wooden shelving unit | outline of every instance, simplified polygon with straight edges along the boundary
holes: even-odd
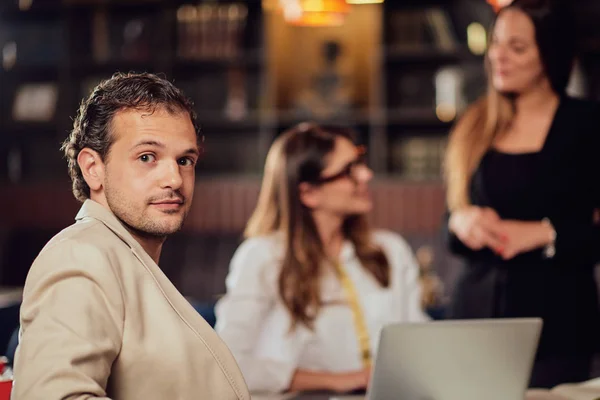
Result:
[[[6,182],[11,177],[8,154],[22,154],[21,160],[25,163],[32,141],[49,146],[39,163],[45,173],[39,174],[23,164],[19,169],[19,182],[37,182],[40,178],[66,180],[65,167],[49,172],[46,167],[55,166],[62,156],[58,150],[59,144],[66,136],[79,103],[93,85],[116,72],[143,71],[161,73],[180,87],[195,100],[197,113],[207,139],[209,154],[220,153],[219,157],[208,156],[199,167],[209,173],[258,173],[270,141],[257,139],[265,135],[261,110],[265,72],[261,2],[230,1],[206,2],[175,0],[140,0],[136,1],[76,0],[32,2],[30,9],[20,10],[18,1],[10,0],[0,4],[0,49],[6,49],[0,67],[0,136],[11,139],[2,141],[0,152],[2,157],[1,180]],[[58,94],[52,117],[42,121],[15,120],[13,113],[14,101],[25,84],[50,83],[56,87]],[[216,54],[208,58],[196,48],[191,49],[197,57],[182,53],[182,44],[186,39],[189,46],[197,46],[201,36],[193,33],[194,27],[206,30],[210,36],[203,44],[228,46],[235,54],[228,56]],[[241,92],[242,112],[226,113],[226,107],[234,91]],[[193,8],[192,22],[182,19],[182,9]],[[229,166],[221,160],[240,160],[240,149],[248,160]],[[219,29],[227,37],[213,34]],[[232,13],[242,16],[233,21]],[[198,21],[203,12],[204,25]],[[249,146],[252,141],[263,145]],[[14,61],[9,53],[14,48]]]
[[[467,24],[477,21],[486,27],[494,15],[484,0],[421,0],[385,1],[382,5],[354,6],[346,26],[333,28],[293,28],[286,25],[281,16],[262,9],[261,1],[171,0],[56,0],[33,1],[29,10],[19,10],[19,0],[5,0],[0,5],[0,104],[0,181],[8,181],[8,154],[22,153],[22,160],[30,159],[27,149],[49,146],[36,154],[41,171],[23,164],[20,182],[35,182],[42,179],[68,180],[64,167],[52,169],[63,162],[57,146],[66,136],[79,103],[93,85],[117,71],[144,71],[162,73],[194,99],[201,124],[207,139],[208,155],[199,168],[199,176],[245,175],[258,176],[271,141],[283,130],[308,117],[298,110],[295,98],[323,69],[322,48],[326,40],[342,45],[340,76],[348,81],[353,92],[349,112],[329,118],[313,116],[314,120],[353,126],[358,132],[360,141],[368,146],[371,165],[378,175],[417,181],[435,179],[431,172],[423,175],[415,163],[426,163],[434,171],[443,145],[435,145],[433,138],[443,142],[455,119],[436,111],[439,88],[435,80],[438,72],[446,67],[461,72],[464,102],[468,103],[484,90],[483,56],[472,54],[467,45]],[[53,83],[58,91],[53,117],[44,121],[16,121],[13,115],[15,97],[25,84]],[[240,25],[234,54],[228,57],[189,57],[199,53],[198,43],[186,49],[193,37],[200,41],[205,33],[209,43],[234,43],[233,35],[224,39],[214,34],[220,25],[205,15],[226,16],[228,12],[246,15]],[[582,65],[591,97],[599,97],[600,36],[587,29]],[[408,142],[422,155],[412,160],[398,160]],[[580,14],[592,14],[593,3],[585,0]],[[189,18],[196,18],[196,34],[189,30]],[[185,18],[185,8],[195,7],[194,16]],[[432,148],[419,148],[419,138]],[[245,8],[229,9],[234,4]]]

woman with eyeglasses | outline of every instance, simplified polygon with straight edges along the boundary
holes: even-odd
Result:
[[[216,306],[216,329],[236,357],[251,391],[256,392],[272,392],[325,390],[339,392],[350,392],[366,388],[370,375],[370,367],[382,327],[394,322],[423,321],[427,319],[420,307],[420,290],[418,282],[418,267],[411,249],[401,237],[391,232],[373,231],[368,226],[366,216],[373,207],[368,188],[373,173],[364,162],[364,150],[353,143],[350,132],[343,129],[303,123],[287,131],[275,140],[268,154],[258,204],[245,230],[245,240],[233,255],[226,283],[227,293]]]

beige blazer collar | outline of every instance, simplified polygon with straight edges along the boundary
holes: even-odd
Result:
[[[173,298],[180,298],[181,296],[179,292],[165,275],[157,264],[123,225],[122,223],[112,212],[102,205],[92,200],[88,199],[83,204],[75,219],[79,221],[89,218],[94,219],[101,222],[109,229],[120,239],[129,246],[132,252],[144,266],[147,271],[151,274],[165,295],[170,300]]]
[[[214,331],[182,295],[143,248],[133,237],[113,213],[99,203],[88,199],[84,203],[76,217],[77,221],[90,218],[100,221],[131,248],[132,252],[150,274],[172,308],[203,343],[209,351],[213,354],[216,361],[240,399],[247,399],[244,380],[233,357],[226,346],[218,337]]]
[[[136,248],[136,250],[143,250],[140,244],[133,237],[114,214],[104,206],[88,198],[83,204],[76,216],[74,220],[79,221],[88,218],[96,219],[105,225],[131,248]]]

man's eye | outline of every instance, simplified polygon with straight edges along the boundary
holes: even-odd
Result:
[[[155,158],[153,155],[149,154],[144,154],[139,157],[139,160],[145,163],[151,162],[155,160]]]
[[[184,157],[184,158],[179,159],[179,164],[182,166],[189,166],[194,165],[194,160],[188,157]]]

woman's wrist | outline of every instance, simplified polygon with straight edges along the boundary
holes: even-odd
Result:
[[[551,222],[548,218],[544,218],[541,222],[541,247],[543,247],[544,254],[547,258],[551,258],[555,255],[556,249],[555,251],[556,232]]]
[[[461,222],[456,220],[460,220],[461,216],[464,215],[463,211],[466,210],[466,206],[465,208],[458,209],[451,212],[448,219],[448,232],[454,235],[457,235],[457,223],[460,224],[460,223]]]
[[[303,370],[296,370],[293,377],[288,391],[326,390],[334,390],[340,386],[339,378],[336,374],[327,372]]]
[[[339,374],[330,373],[326,373],[324,376],[325,390],[327,390],[336,391],[340,386],[340,378]]]

